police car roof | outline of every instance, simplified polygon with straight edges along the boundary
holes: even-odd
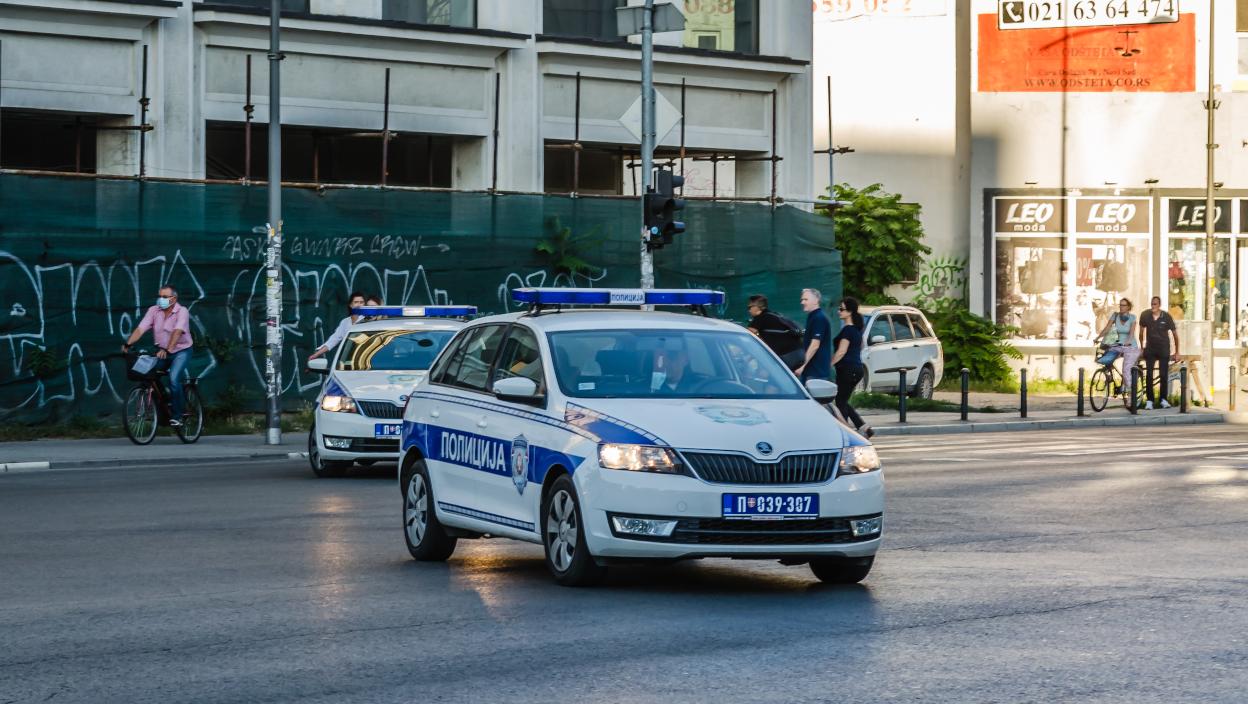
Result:
[[[402,318],[397,317],[367,320],[355,323],[350,328],[351,332],[406,329],[417,330],[440,330],[453,331],[465,326],[465,321],[448,318]]]
[[[745,328],[733,322],[696,315],[687,312],[643,311],[632,309],[587,308],[573,308],[556,311],[546,311],[537,316],[526,313],[514,313],[498,315],[477,319],[472,323],[507,322],[521,321],[535,328],[550,332],[580,330],[609,329],[645,329],[652,328],[698,330],[725,330],[746,333]]]

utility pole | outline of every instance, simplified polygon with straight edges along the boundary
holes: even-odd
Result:
[[[642,23],[642,136],[641,145],[642,167],[641,189],[642,223],[640,243],[640,284],[643,289],[654,288],[654,272],[653,255],[647,245],[649,234],[646,227],[646,210],[649,206],[647,195],[652,187],[653,152],[655,147],[655,99],[653,79],[653,48],[654,0],[645,0]]]
[[[1205,319],[1209,321],[1210,340],[1209,353],[1202,381],[1212,388],[1214,375],[1213,340],[1216,335],[1216,290],[1215,235],[1217,216],[1215,197],[1215,168],[1214,155],[1218,146],[1215,142],[1215,112],[1220,104],[1215,98],[1215,12],[1216,0],[1210,0],[1209,6],[1208,49],[1208,76],[1206,108],[1207,114],[1207,145],[1205,226],[1206,234],[1205,248],[1207,288],[1206,292]]]
[[[266,265],[266,338],[267,346],[265,362],[267,407],[267,445],[281,444],[281,365],[283,349],[282,312],[282,230],[281,207],[281,131],[280,108],[280,62],[283,57],[280,52],[280,0],[270,0],[270,49],[268,54],[270,74],[268,141],[268,211]]]

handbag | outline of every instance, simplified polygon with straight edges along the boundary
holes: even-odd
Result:
[[[1102,263],[1098,270],[1096,280],[1096,289],[1106,292],[1117,292],[1127,290],[1127,272],[1124,264],[1113,260],[1109,260]]]
[[[1041,250],[1041,254],[1033,254],[1032,259],[1021,266],[1018,273],[1019,286],[1022,293],[1031,295],[1047,293],[1057,288],[1060,278],[1061,261],[1058,251]]]

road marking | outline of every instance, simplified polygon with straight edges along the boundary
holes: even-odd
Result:
[[[0,472],[11,472],[32,471],[45,470],[50,468],[50,463],[46,461],[40,462],[22,462],[0,463]]]

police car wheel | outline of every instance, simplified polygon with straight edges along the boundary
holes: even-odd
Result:
[[[454,551],[457,543],[457,538],[448,536],[438,520],[434,507],[434,497],[426,468],[422,462],[416,462],[404,471],[404,537],[409,552],[414,559],[421,561],[446,561]]]
[[[565,474],[556,480],[543,501],[542,515],[543,541],[547,565],[557,583],[566,586],[588,586],[599,582],[606,576],[606,568],[597,564],[589,552],[585,536],[581,511],[574,484],[570,476]]]
[[[309,430],[308,439],[308,460],[314,474],[319,478],[342,477],[353,464],[349,461],[341,461],[325,460],[321,455],[314,424]]]
[[[863,558],[814,558],[810,560],[810,567],[815,576],[822,582],[832,584],[854,584],[860,582],[868,576],[873,564],[874,556]]]

